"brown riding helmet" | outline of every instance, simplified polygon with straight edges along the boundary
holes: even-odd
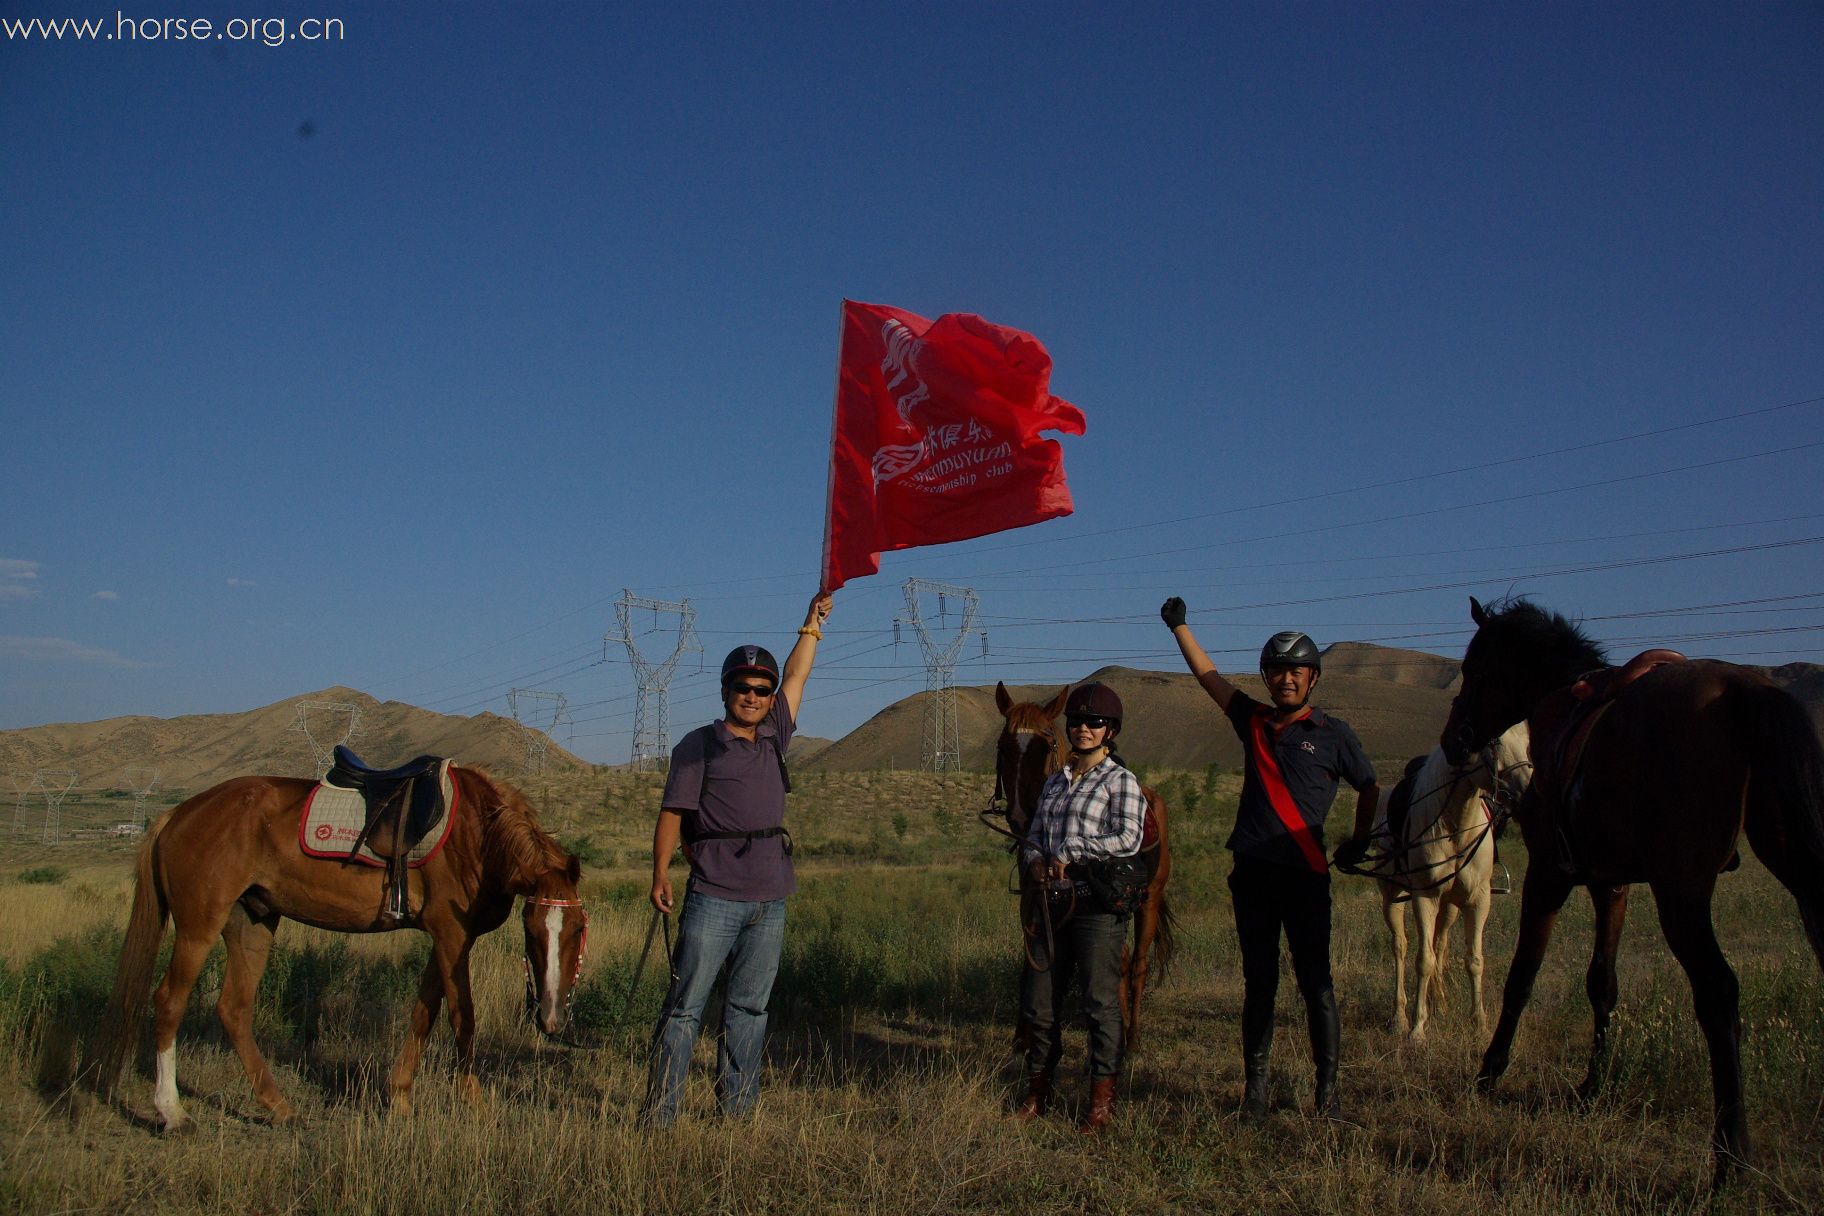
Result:
[[[1065,709],[1066,717],[1093,716],[1111,720],[1111,732],[1118,733],[1123,717],[1123,705],[1118,695],[1112,688],[1100,683],[1089,683],[1073,689],[1068,698]]]

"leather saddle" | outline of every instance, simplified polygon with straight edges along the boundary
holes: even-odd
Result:
[[[372,769],[345,745],[334,748],[334,763],[324,780],[332,785],[361,792],[365,809],[365,825],[348,854],[351,862],[364,846],[387,861],[387,900],[382,915],[396,920],[407,916],[406,885],[407,862],[414,847],[440,825],[446,813],[441,774],[444,758],[426,755],[392,769]]]
[[[1658,667],[1689,661],[1682,653],[1667,649],[1649,649],[1619,667],[1606,667],[1586,674],[1548,698],[1534,715],[1533,752],[1536,763],[1534,790],[1557,809],[1557,831],[1563,852],[1559,866],[1569,874],[1577,870],[1570,846],[1570,822],[1575,816],[1582,789],[1581,760],[1594,728],[1624,689]]]

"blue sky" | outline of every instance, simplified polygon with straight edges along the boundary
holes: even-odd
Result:
[[[635,699],[625,650],[604,644],[621,593],[694,604],[706,659],[686,658],[671,687],[673,728],[712,717],[718,656],[749,636],[785,649],[816,583],[840,299],[976,314],[1035,333],[1054,356],[1053,390],[1087,412],[1088,434],[1063,441],[1077,514],[1027,530],[898,555],[840,593],[800,729],[838,736],[926,680],[910,628],[892,644],[908,576],[975,587],[988,640],[966,644],[959,682],[1068,682],[1107,662],[1176,668],[1156,605],[1177,592],[1220,663],[1246,671],[1262,637],[1282,627],[1460,655],[1469,596],[1530,592],[1628,653],[1659,642],[1756,663],[1824,657],[1824,11],[1813,5],[261,5],[261,11],[342,21],[336,41],[0,41],[0,725],[242,710],[338,683],[447,712],[505,711],[511,687],[563,692],[573,718],[556,736],[592,760],[627,758]],[[7,2],[0,18],[229,17],[235,13]],[[640,643],[655,658],[676,640],[658,628]]]

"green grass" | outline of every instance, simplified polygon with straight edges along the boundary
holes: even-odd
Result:
[[[433,1036],[410,1120],[387,1116],[383,1085],[425,949],[418,934],[359,940],[284,926],[256,1010],[256,1031],[300,1120],[268,1127],[212,1017],[220,955],[198,984],[180,1042],[180,1075],[196,1134],[162,1140],[144,1128],[151,1101],[145,1054],[119,1108],[103,1108],[66,1090],[71,1065],[109,987],[120,926],[64,932],[77,909],[121,898],[126,850],[112,888],[90,874],[44,891],[53,906],[0,975],[0,1211],[583,1212],[1355,1212],[1369,1209],[1460,1216],[1506,1213],[1814,1212],[1824,1206],[1824,988],[1788,897],[1754,860],[1722,881],[1718,930],[1742,980],[1745,1066],[1758,1169],[1719,1200],[1708,1197],[1709,1072],[1684,981],[1659,939],[1651,899],[1635,899],[1625,940],[1607,1092],[1587,1110],[1571,1101],[1590,1033],[1582,987],[1591,929],[1587,900],[1568,904],[1503,1085],[1484,1098],[1470,1084],[1482,1043],[1468,1026],[1460,973],[1424,1047],[1389,1035],[1390,983],[1378,895],[1362,880],[1337,881],[1334,960],[1344,1022],[1342,1088],[1353,1125],[1311,1121],[1303,1017],[1289,971],[1282,977],[1273,1092],[1281,1109],[1259,1129],[1238,1123],[1240,985],[1221,844],[1233,813],[1234,778],[1201,772],[1152,776],[1199,799],[1173,826],[1181,954],[1174,978],[1152,992],[1111,1135],[1087,1141],[1069,1123],[1082,1101],[1080,1032],[1068,1037],[1060,1115],[1019,1130],[1000,1117],[1018,1081],[1008,1053],[1020,948],[1005,851],[972,819],[986,799],[986,779],[823,773],[792,796],[802,889],[790,902],[761,1112],[745,1124],[713,1117],[714,1026],[707,1027],[683,1122],[662,1136],[632,1126],[666,967],[658,944],[630,1003],[628,989],[649,922],[647,853],[658,785],[650,774],[605,774],[553,792],[545,816],[562,835],[614,859],[585,871],[592,941],[567,1043],[545,1043],[523,1021],[518,931],[513,921],[475,949],[479,1064],[492,1101],[473,1109],[454,1099],[447,1028]],[[1492,1016],[1517,921],[1517,898],[1500,899],[1488,935]],[[1524,861],[1513,842],[1503,847],[1517,876]]]

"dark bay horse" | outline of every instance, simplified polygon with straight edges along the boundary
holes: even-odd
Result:
[[[252,1006],[281,918],[336,931],[364,934],[402,926],[382,916],[384,870],[307,856],[299,847],[299,820],[313,781],[254,775],[224,782],[179,804],[153,824],[138,852],[135,897],[113,992],[101,1032],[84,1062],[84,1074],[103,1096],[111,1096],[139,1030],[167,917],[176,925],[172,960],[155,994],[156,1106],[164,1131],[188,1121],[177,1091],[175,1037],[193,986],[217,936],[227,944],[226,968],[217,1013],[259,1099],[277,1123],[293,1116],[252,1036]],[[456,1039],[460,1090],[471,1101],[482,1096],[473,1068],[474,1017],[470,989],[470,952],[476,938],[502,925],[521,895],[529,982],[528,1012],[547,1035],[561,1030],[583,955],[587,922],[577,891],[581,865],[538,826],[532,809],[520,792],[477,769],[452,764],[448,772],[457,792],[453,823],[441,849],[409,874],[407,905],[433,945],[410,1016],[410,1030],[389,1078],[392,1107],[407,1113],[424,1044],[445,1000]]]
[[[1686,973],[1711,1061],[1715,1117],[1712,1141],[1719,1183],[1750,1155],[1741,1074],[1738,983],[1714,936],[1711,907],[1717,876],[1736,865],[1738,837],[1744,829],[1756,855],[1795,897],[1812,950],[1824,967],[1824,750],[1801,704],[1763,675],[1737,665],[1650,653],[1623,668],[1606,668],[1602,650],[1566,619],[1521,599],[1485,608],[1472,598],[1470,614],[1478,627],[1462,662],[1462,684],[1440,744],[1456,763],[1516,721],[1529,720],[1536,773],[1517,815],[1529,853],[1515,958],[1506,980],[1501,1016],[1481,1067],[1478,1084],[1491,1087],[1507,1068],[1517,1020],[1531,992],[1557,914],[1574,885],[1588,885],[1597,907],[1598,948],[1587,986],[1596,1014],[1596,1036],[1582,1093],[1592,1096],[1600,1082],[1609,1011],[1615,1002],[1614,957],[1628,884],[1645,882],[1653,892],[1667,944]]]
[[[1064,766],[1069,746],[1056,725],[1071,691],[1067,685],[1048,703],[1014,702],[1003,683],[997,682],[996,704],[1004,720],[996,751],[997,800],[1004,799],[1004,813],[1012,836],[1023,839],[1047,777]],[[1153,789],[1141,786],[1147,805],[1142,854],[1150,853],[1151,877],[1145,901],[1133,917],[1133,941],[1122,949],[1120,994],[1124,1045],[1131,1048],[1139,1033],[1141,1000],[1153,967],[1163,976],[1173,954],[1176,921],[1165,894],[1171,868],[1165,803]],[[1020,878],[1023,929],[1032,922],[1029,913],[1038,897],[1021,865]]]

